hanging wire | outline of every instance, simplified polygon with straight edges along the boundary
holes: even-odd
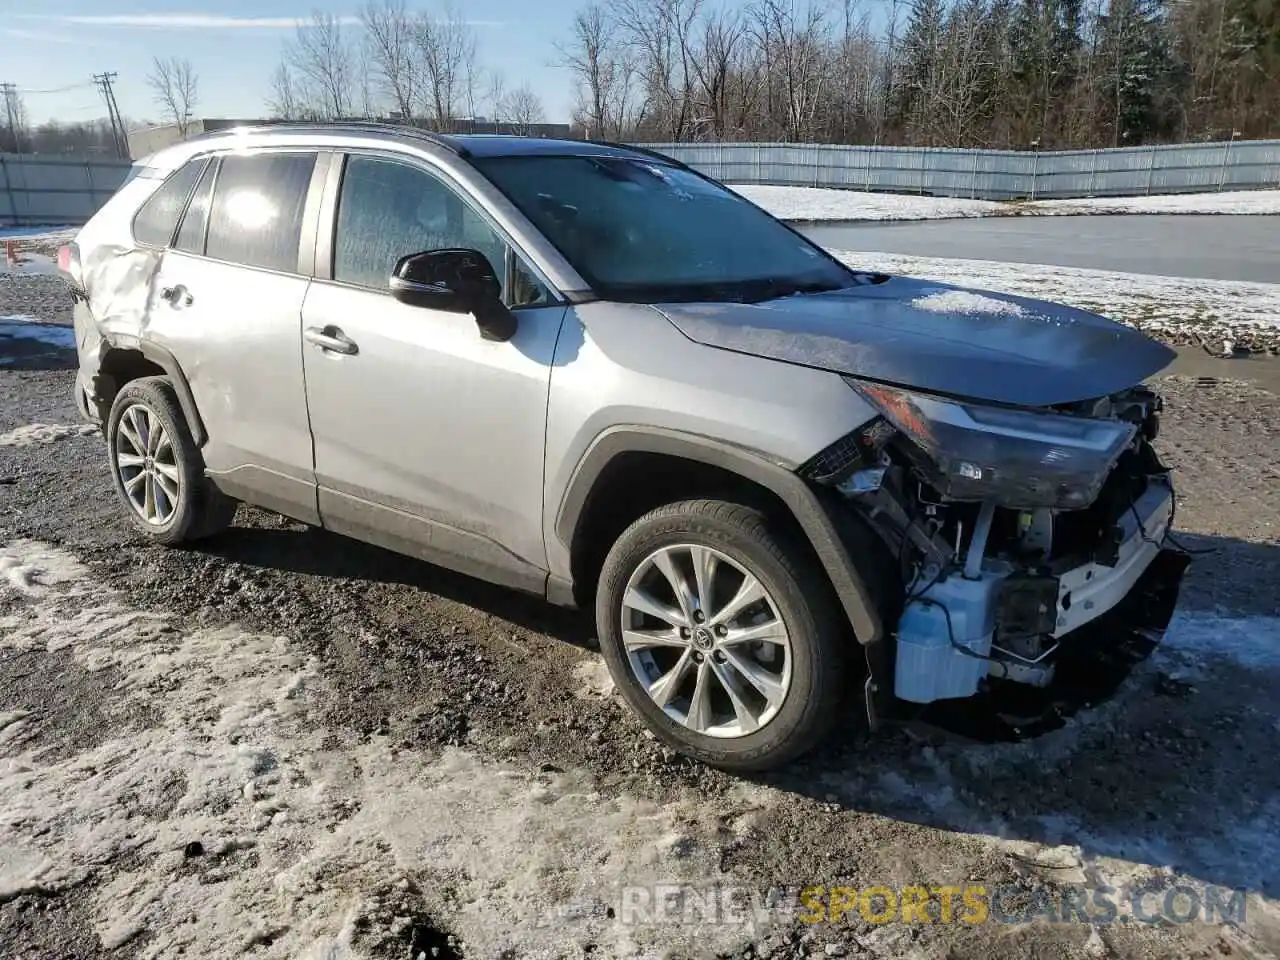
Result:
[[[62,87],[45,89],[39,89],[20,87],[16,88],[16,92],[25,95],[59,94],[75,90],[84,89],[96,86],[93,81],[87,81]]]

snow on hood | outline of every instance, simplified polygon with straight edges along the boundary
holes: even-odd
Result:
[[[1025,312],[1023,306],[1006,299],[999,299],[970,291],[955,289],[921,296],[911,301],[911,305],[918,309],[937,313],[976,314],[1004,314],[1012,316],[1023,316]]]
[[[665,303],[656,307],[689,338],[702,344],[930,392],[1024,406],[1042,406],[1100,397],[1137,384],[1165,367],[1174,357],[1173,350],[1126,326],[1082,310],[1026,298],[960,288],[902,277],[891,277],[885,282],[826,293],[782,298],[761,303]]]

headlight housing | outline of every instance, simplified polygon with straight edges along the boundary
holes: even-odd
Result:
[[[1096,498],[1111,468],[1133,439],[1137,428],[1132,423],[990,406],[943,399],[923,393],[846,378],[846,382],[876,408],[924,454],[920,465],[943,498],[964,501],[990,501],[1004,507],[1080,509],[1089,506]]]

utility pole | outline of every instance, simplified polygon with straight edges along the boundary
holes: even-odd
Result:
[[[20,138],[17,96],[17,86],[10,82],[0,83],[0,96],[3,96],[7,121],[7,128],[13,143],[13,150],[18,153],[22,153],[22,146]]]
[[[124,159],[129,159],[129,151],[126,130],[112,88],[113,81],[117,78],[118,74],[114,72],[105,72],[101,74],[96,74],[93,79],[98,86],[106,104],[112,129],[112,135],[118,156]]]

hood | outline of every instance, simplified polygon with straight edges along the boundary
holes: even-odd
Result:
[[[701,344],[929,392],[1020,406],[1043,406],[1101,397],[1135,385],[1165,367],[1175,357],[1174,351],[1133,329],[1083,310],[1031,299],[892,276],[887,281],[828,293],[800,295],[759,303],[698,303],[660,304],[656,306],[684,335]]]

